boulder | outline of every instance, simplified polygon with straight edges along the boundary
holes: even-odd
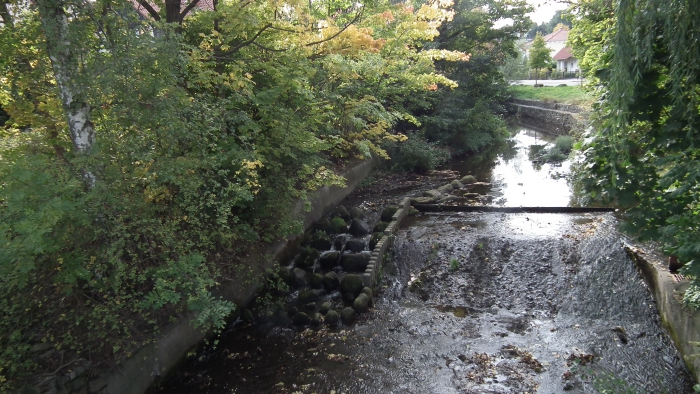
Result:
[[[358,313],[362,313],[366,312],[369,308],[369,298],[366,294],[362,293],[357,297],[356,297],[353,303],[353,309]]]
[[[345,233],[347,230],[347,224],[343,218],[338,217],[334,217],[330,222],[331,227],[333,235],[334,234]]]
[[[475,199],[480,197],[480,194],[478,193],[465,193],[464,192],[463,197],[471,199]]]
[[[241,317],[244,321],[249,322],[253,322],[254,318],[252,312],[248,309],[247,308],[242,310]]]
[[[464,184],[462,183],[458,180],[454,180],[451,182],[451,186],[455,189],[460,189],[464,187]]]
[[[396,206],[388,206],[383,209],[383,210],[381,214],[381,220],[385,222],[391,222],[394,214],[400,209]]]
[[[316,303],[314,302],[309,302],[304,305],[304,309],[311,311],[315,310],[316,306]]]
[[[373,231],[374,232],[382,232],[386,229],[389,224],[389,222],[384,221],[380,221],[374,226]]]
[[[306,247],[301,249],[300,253],[296,261],[297,266],[304,268],[312,268],[316,261],[319,257],[319,252],[315,249],[310,247]]]
[[[367,239],[359,238],[352,238],[347,241],[345,250],[357,253],[364,251],[367,245]]]
[[[323,295],[324,291],[320,289],[302,289],[304,290],[300,290],[298,296],[298,300],[302,303],[306,303],[318,300],[322,295]]]
[[[322,231],[328,234],[329,234],[333,233],[333,229],[331,226],[330,220],[326,217],[324,217],[316,223],[316,229],[320,231]]]
[[[331,249],[332,245],[331,239],[326,232],[322,231],[315,231],[311,238],[310,246],[317,250],[327,250]]]
[[[443,193],[437,190],[428,190],[423,193],[423,196],[427,197],[431,197],[436,199],[442,197],[442,195]]]
[[[322,316],[320,313],[315,313],[313,318],[311,320],[310,324],[315,327],[320,326],[323,321],[323,317]]]
[[[439,200],[438,199],[438,204],[443,204],[448,202],[452,202],[460,199],[459,198],[459,197],[453,195],[449,195],[445,197]]]
[[[414,204],[430,204],[435,202],[436,198],[434,197],[415,197],[411,198],[411,203]]]
[[[365,211],[358,207],[354,207],[350,209],[349,214],[352,219],[364,219],[365,217]]]
[[[303,326],[305,325],[309,325],[311,322],[311,318],[305,313],[303,312],[299,312],[294,315],[292,322],[295,325]]]
[[[347,307],[342,310],[340,316],[341,314],[342,321],[346,324],[350,324],[354,321],[356,313],[354,309],[351,307]]]
[[[338,206],[332,211],[331,216],[334,217],[339,217],[345,220],[349,220],[350,218],[350,214],[346,208],[342,205]]]
[[[472,184],[477,182],[477,179],[472,175],[467,175],[463,177],[460,180],[461,183],[466,185],[467,184]]]
[[[358,274],[346,274],[340,282],[341,291],[345,294],[352,294],[353,299],[359,294],[363,287],[362,276]]]
[[[371,233],[371,227],[367,223],[360,219],[353,219],[349,229],[349,233],[354,236],[363,236],[367,234]]]
[[[288,316],[291,317],[292,317],[298,313],[298,308],[295,307],[295,306],[291,306],[293,307],[290,307],[287,313]]]
[[[340,285],[340,283],[337,274],[333,271],[326,273],[323,277],[323,286],[330,291],[337,289]]]
[[[361,253],[343,253],[341,256],[341,265],[343,269],[347,272],[364,272],[368,265],[371,257],[371,252],[363,252]]]
[[[293,286],[298,288],[303,287],[306,285],[306,276],[307,272],[302,269],[298,268],[294,268],[292,271],[291,276],[291,283]]]
[[[321,274],[317,273],[313,273],[310,277],[309,282],[310,286],[317,289],[322,287],[324,286],[323,281],[323,277]]]
[[[338,313],[334,310],[329,310],[326,315],[325,314],[325,320],[324,318],[325,323],[331,326],[337,326],[339,322],[339,317]]]
[[[325,301],[327,302],[322,303],[319,309],[319,313],[322,313],[320,314],[325,315],[329,312],[332,305],[330,301]]]
[[[338,251],[342,251],[349,237],[347,234],[343,234],[336,236],[336,237],[334,241],[334,248]]]
[[[438,188],[437,190],[442,193],[449,193],[453,191],[454,189],[452,185],[451,184],[447,184]]]
[[[325,269],[331,269],[339,264],[340,253],[336,251],[332,251],[328,252],[324,252],[319,259],[321,267]]]
[[[368,296],[369,300],[369,306],[373,306],[374,305],[373,300],[373,293],[372,289],[368,287],[364,287],[361,291],[361,294],[364,294]]]

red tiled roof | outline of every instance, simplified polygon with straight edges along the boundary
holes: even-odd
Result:
[[[551,42],[566,41],[568,37],[568,30],[562,29],[561,30],[551,33],[543,37],[544,41],[547,42]]]
[[[571,54],[572,48],[570,47],[566,47],[562,49],[556,54],[553,57],[554,60],[565,60],[574,57],[572,53]]]

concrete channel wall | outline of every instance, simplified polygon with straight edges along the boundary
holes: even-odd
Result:
[[[654,249],[635,246],[626,243],[625,249],[642,273],[653,294],[662,322],[669,332],[677,348],[683,356],[685,362],[696,382],[700,381],[700,310],[693,310],[683,305],[682,301],[683,295],[689,284],[688,280],[678,275],[674,275],[668,270],[664,256]],[[649,365],[649,373],[653,373],[654,365]]]
[[[561,104],[530,100],[513,99],[506,105],[508,109],[509,113],[519,116],[523,123],[528,123],[528,119],[533,119],[539,122],[543,122],[551,126],[547,129],[557,135],[567,134],[580,123],[586,120],[586,112],[579,107],[572,105]]]
[[[188,353],[196,349],[211,333],[194,328],[190,322],[194,315],[190,313],[182,316],[178,322],[164,329],[162,336],[153,343],[146,345],[121,362],[117,369],[98,374],[91,373],[92,366],[88,363],[74,369],[67,375],[47,380],[31,391],[36,393],[49,394],[97,393],[102,394],[141,394],[153,389],[159,382],[175,369]],[[260,284],[269,269],[273,269],[284,256],[289,246],[303,234],[295,234],[269,245],[261,251],[252,250],[246,260],[248,271],[215,289],[214,294],[243,308],[255,297],[261,288]],[[321,187],[310,200],[310,208],[308,212],[303,209],[307,204],[300,200],[296,206],[297,213],[303,214],[304,228],[307,229],[343,201],[370,173],[379,160],[364,160],[340,174],[346,179],[346,187]],[[381,241],[382,247],[375,248],[375,252],[385,253],[389,245],[388,236]],[[376,276],[378,269],[369,274]],[[374,261],[381,262],[381,257],[377,257]]]
[[[404,198],[400,205],[398,210],[394,214],[390,223],[384,231],[383,237],[376,245],[372,253],[369,263],[363,276],[363,285],[370,288],[374,291],[380,278],[381,267],[384,261],[384,256],[390,248],[394,238],[394,235],[399,228],[401,222],[407,215],[411,207],[410,198]]]

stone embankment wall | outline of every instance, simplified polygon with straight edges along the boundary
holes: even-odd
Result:
[[[670,272],[665,263],[665,258],[655,249],[626,244],[625,249],[642,273],[654,296],[655,302],[663,323],[668,330],[676,346],[683,356],[685,362],[696,381],[700,382],[700,310],[693,310],[683,305],[682,301],[683,295],[689,284],[688,280]],[[650,365],[650,373],[653,373],[654,366]]]
[[[109,394],[138,394],[145,393],[176,368],[189,351],[193,350],[211,333],[202,331],[193,327],[191,322],[192,314],[181,317],[179,322],[163,329],[163,335],[154,343],[145,346],[120,363],[117,370],[94,375],[90,362],[86,362],[75,368],[66,375],[45,380],[32,391],[38,394],[65,394],[82,393]],[[263,250],[251,250],[246,260],[247,272],[216,289],[214,294],[234,303],[241,308],[246,305],[256,296],[260,289],[260,284],[269,269],[274,268],[277,262],[282,260],[288,246],[294,243],[300,234],[273,243]],[[346,187],[321,187],[310,200],[311,210],[306,213],[303,209],[305,203],[301,201],[297,203],[296,209],[303,217],[305,230],[328,213],[345,199],[370,172],[376,164],[376,160],[367,160],[353,166],[342,173],[346,180]],[[383,253],[377,256],[374,262],[381,262],[381,258],[388,248],[389,240],[385,237],[374,251]],[[376,277],[379,263],[375,263],[376,271],[369,272]],[[392,229],[397,226],[392,220]]]
[[[510,114],[519,116],[522,122],[526,124],[531,120],[545,123],[551,126],[546,129],[558,135],[567,134],[580,123],[586,121],[586,112],[579,107],[572,105],[553,103],[531,100],[514,99],[506,104]]]
[[[398,210],[394,214],[390,223],[384,231],[384,235],[381,240],[377,243],[373,251],[368,265],[363,276],[363,285],[370,288],[374,291],[380,274],[384,256],[389,249],[393,241],[394,235],[398,229],[402,220],[405,218],[409,211],[411,206],[409,198],[405,198],[401,203]]]

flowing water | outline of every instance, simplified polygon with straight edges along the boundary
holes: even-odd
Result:
[[[617,220],[612,214],[436,213],[409,217],[395,239],[394,259],[384,266],[382,282],[373,307],[353,324],[334,328],[302,328],[285,325],[237,322],[231,325],[214,350],[208,348],[193,357],[160,391],[171,393],[385,393],[692,393],[692,381],[679,355],[662,326],[652,296],[621,246],[621,237],[616,231]],[[492,182],[489,193],[501,193],[499,203],[509,206],[566,206],[571,196],[566,179],[556,174],[566,171],[566,166],[533,165],[527,158],[532,144],[546,139],[526,130],[519,132],[507,153],[486,159],[491,165],[472,172],[480,179]],[[456,162],[453,169],[470,164]]]

